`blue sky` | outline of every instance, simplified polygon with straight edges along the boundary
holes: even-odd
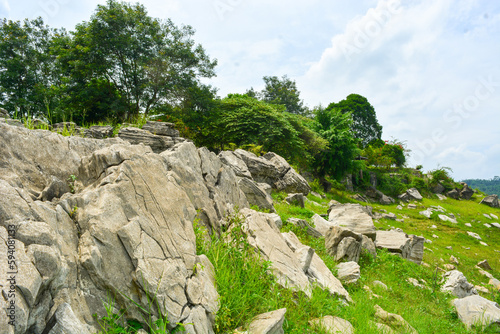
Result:
[[[379,122],[383,127],[383,139],[395,138],[406,142],[411,151],[410,166],[422,164],[427,171],[441,166],[452,167],[454,179],[475,178],[490,178],[500,174],[500,2],[493,0],[365,0],[348,2],[344,0],[277,1],[246,0],[148,0],[140,2],[146,6],[151,16],[171,19],[177,24],[189,24],[196,29],[195,40],[203,46],[211,57],[218,59],[217,76],[209,82],[219,89],[219,95],[246,91],[249,87],[263,88],[262,76],[286,75],[295,81],[306,104],[311,107],[337,102],[353,92],[365,96],[375,108]],[[52,0],[0,0],[0,15],[15,20],[42,16],[48,25],[72,30],[77,23],[88,19],[100,1]]]

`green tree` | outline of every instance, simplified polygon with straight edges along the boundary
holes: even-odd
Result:
[[[269,103],[283,105],[287,112],[294,114],[304,114],[308,109],[304,107],[303,102],[300,98],[300,93],[297,88],[295,82],[284,75],[281,79],[276,76],[264,76],[263,79],[265,83],[265,87],[260,94],[262,100]],[[253,92],[252,88],[249,93]]]
[[[303,154],[305,148],[303,140],[299,137],[299,133],[292,125],[282,107],[270,104],[245,95],[235,94],[231,94],[221,100],[219,114],[217,115],[216,128],[213,132],[219,143],[219,147],[222,149],[231,142],[239,146],[253,144],[262,146],[264,151],[272,151],[282,156],[288,160],[295,160],[299,156]]]
[[[117,115],[124,118],[136,117],[140,114],[147,116],[150,111],[165,104],[179,105],[188,94],[189,89],[200,84],[199,80],[202,76],[208,78],[214,75],[215,60],[210,60],[201,46],[195,44],[192,38],[194,31],[190,26],[176,27],[171,20],[162,21],[148,16],[145,6],[138,4],[132,5],[127,3],[108,0],[106,5],[99,5],[89,21],[77,25],[72,39],[60,44],[59,59],[68,77],[67,89],[71,94],[73,108],[83,109],[96,105],[96,100],[103,102],[101,108],[87,111],[87,117],[91,119],[101,118],[100,112],[108,108],[118,110]],[[108,87],[104,96],[95,95],[95,88],[101,86]]]
[[[334,108],[326,108],[319,107],[315,110],[316,132],[325,139],[328,144],[326,148],[322,149],[314,158],[313,167],[317,175],[322,178],[328,175],[336,179],[339,179],[355,168],[354,158],[359,155],[358,141],[353,135],[351,130],[352,120],[350,113],[343,113],[339,110]]]
[[[13,114],[17,114],[18,117],[37,116],[43,116],[50,112],[56,105],[58,101],[53,87],[57,84],[58,78],[54,65],[55,57],[49,53],[54,36],[65,33],[45,26],[42,19],[38,18],[34,20],[14,21],[3,19],[0,23],[0,105]]]
[[[354,132],[355,138],[360,139],[361,144],[364,148],[372,141],[376,139],[380,139],[382,134],[382,127],[378,122],[374,108],[365,97],[357,94],[350,94],[346,99],[336,103],[331,103],[326,109],[337,109],[344,113],[352,113],[352,128]]]

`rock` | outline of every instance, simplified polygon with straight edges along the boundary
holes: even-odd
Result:
[[[239,187],[244,193],[249,204],[257,206],[261,209],[268,210],[271,212],[275,212],[275,209],[273,205],[273,200],[271,196],[254,181],[250,179],[246,178],[240,178],[238,182]]]
[[[467,297],[453,300],[453,303],[460,319],[468,328],[472,327],[476,325],[481,325],[487,327],[496,326],[497,330],[500,325],[500,308],[498,304],[478,295],[472,295]]]
[[[497,219],[498,220],[499,219],[498,216],[497,216],[494,214],[490,214],[490,217],[494,218],[492,219]]]
[[[476,265],[479,267],[486,270],[492,270],[492,269],[487,260],[486,259],[481,261]]]
[[[407,207],[409,208],[407,209],[417,209],[417,205],[409,203]]]
[[[179,137],[179,131],[175,129],[175,124],[167,122],[151,121],[147,121],[142,127],[142,129],[148,131],[154,135],[173,137]]]
[[[435,194],[441,194],[445,189],[445,188],[441,183],[437,183],[436,186],[432,187],[431,191]]]
[[[492,218],[491,216],[487,214],[483,214],[483,216],[489,219],[493,219]]]
[[[414,200],[421,201],[423,198],[419,192],[416,188],[411,188],[406,191],[406,192],[409,196],[410,200]]]
[[[439,214],[438,217],[441,221],[447,221],[455,224],[459,223],[456,220],[456,219],[448,217],[448,216],[441,214]]]
[[[451,271],[456,269],[455,265],[451,264],[444,264],[443,266],[445,270],[450,271]]]
[[[377,329],[378,333],[383,334],[398,334],[392,328],[387,325],[371,321],[370,319],[369,322],[373,328]]]
[[[498,208],[500,207],[497,195],[490,195],[486,197],[479,203],[481,204],[485,204],[489,206],[494,208]]]
[[[453,189],[449,191],[445,194],[449,197],[457,200],[460,198],[460,193],[457,189]]]
[[[375,242],[371,239],[364,235],[362,235],[362,241],[361,246],[362,250],[360,251],[370,254],[374,260],[376,259],[377,255]]]
[[[133,127],[126,127],[119,130],[118,137],[123,139],[134,145],[143,144],[150,147],[156,153],[160,153],[174,146],[174,141],[169,137],[155,135],[146,130],[140,129]]]
[[[74,313],[71,307],[68,303],[63,303],[58,307],[52,318],[47,322],[54,325],[47,334],[60,334],[73,333],[90,334],[91,332],[82,324],[78,318]]]
[[[437,194],[435,195],[439,198],[438,199],[442,201],[442,200],[446,200],[447,198],[447,197],[441,194]]]
[[[452,256],[454,255],[450,256],[450,262],[453,264],[458,265],[459,263],[458,259],[454,256]]]
[[[344,319],[334,316],[327,315],[321,318],[314,319],[308,322],[312,328],[317,328],[322,330],[327,333],[331,333],[354,334],[354,328],[350,322]]]
[[[486,227],[488,228],[491,228],[493,226],[487,223],[486,223],[482,225]]]
[[[402,257],[418,264],[422,263],[423,253],[424,238],[412,235],[408,236],[406,233],[397,231],[376,231],[376,244],[377,248],[383,248],[388,250],[389,252],[397,254]]]
[[[482,239],[477,233],[468,231],[467,234],[472,237],[478,240],[482,240]]]
[[[429,219],[430,219],[432,214],[432,210],[428,209],[427,210],[421,211],[418,213],[424,216]]]
[[[283,224],[282,221],[281,217],[277,214],[276,213],[272,213],[267,216],[272,220],[273,220],[274,224],[277,226],[278,230],[281,230]]]
[[[283,191],[289,193],[302,193],[306,196],[310,191],[310,187],[306,180],[291,167],[288,172],[278,180],[274,183],[275,187],[278,191]]]
[[[482,286],[476,285],[473,287],[479,292],[481,292],[485,294],[489,294],[491,292],[486,288]]]
[[[61,123],[56,123],[52,124],[52,130],[60,134],[60,133],[67,132],[72,134],[73,135],[82,136],[84,133],[84,129],[73,122],[59,122]]]
[[[474,193],[473,189],[471,189],[468,185],[464,183],[464,187],[463,188],[460,192],[460,198],[467,200],[470,200],[472,196]]]
[[[6,119],[10,118],[10,116],[7,110],[3,108],[0,108],[0,118],[2,118]]]
[[[315,229],[323,236],[325,236],[330,228],[330,227],[334,226],[331,223],[316,213],[311,219],[311,221],[313,224]]]
[[[498,223],[492,223],[491,225],[497,228],[500,228],[500,224]]]
[[[488,284],[493,286],[497,291],[500,291],[500,280],[497,279],[492,277],[492,279],[491,277]]]
[[[366,196],[367,196],[375,200],[384,205],[389,205],[395,203],[394,199],[384,194],[380,191],[376,189],[372,186],[366,192]]]
[[[316,238],[323,236],[320,232],[310,226],[305,220],[296,218],[290,218],[286,220],[288,221],[287,222],[291,224],[299,227],[305,229],[306,233]]]
[[[341,203],[335,200],[330,200],[329,204],[328,202],[328,207],[327,214],[329,214],[333,207],[337,206],[338,205],[342,205]]]
[[[365,202],[367,203],[369,202],[367,198],[359,194],[356,194],[352,196],[353,199],[361,202]]]
[[[353,261],[348,261],[350,262],[343,262],[338,264],[336,268],[337,268],[337,273],[338,277],[342,282],[347,284],[354,283],[360,278],[360,268],[359,264]]]
[[[485,242],[481,241],[480,240],[480,244],[484,246],[488,246]]]
[[[109,126],[91,126],[90,128],[86,129],[83,130],[84,137],[90,138],[101,139],[113,137],[113,127]]]
[[[282,308],[275,311],[270,312],[258,315],[252,320],[249,326],[247,334],[284,334],[284,331],[282,327],[285,318],[286,308]]]
[[[399,205],[397,207],[398,210],[402,210],[403,208],[403,206]]]
[[[416,287],[422,288],[422,289],[426,288],[425,286],[420,283],[417,279],[413,278],[408,278],[407,280],[408,282]]]
[[[461,298],[473,295],[477,295],[477,291],[475,290],[474,285],[469,283],[464,275],[460,271],[456,270],[446,272],[443,276],[444,283],[441,288],[441,291],[445,292],[449,292],[455,296]]]
[[[382,218],[388,219],[391,220],[396,220],[397,218],[397,216],[393,213],[384,213],[383,215],[382,213]]]
[[[223,164],[231,168],[237,176],[252,179],[252,176],[247,166],[243,160],[232,151],[221,151],[218,156]]]
[[[252,176],[253,179],[257,182],[262,182],[267,183],[274,187],[275,182],[280,178],[280,174],[278,168],[270,161],[262,157],[258,157],[254,154],[250,152],[240,149],[234,150],[234,154],[243,160]]]
[[[341,283],[332,273],[318,255],[313,252],[313,255],[306,273],[311,283],[316,284],[322,288],[328,290],[331,294],[342,298],[349,302],[352,301],[347,291],[343,287]],[[292,231],[287,233],[282,233],[282,235],[288,245],[293,252],[300,255],[302,249],[311,247],[304,246]]]
[[[418,332],[405,320],[399,315],[387,312],[377,305],[374,306],[375,312],[375,318],[379,319],[383,323],[387,325],[398,332],[401,332],[413,334],[418,334]]]
[[[329,221],[335,226],[340,226],[359,234],[363,234],[374,240],[376,235],[375,226],[368,210],[359,204],[353,204],[350,203],[333,206],[329,213]]]
[[[276,276],[278,283],[285,287],[302,291],[309,296],[311,295],[311,286],[308,278],[302,269],[303,267],[296,255],[288,245],[268,214],[258,212],[248,209],[243,209],[240,212],[244,219],[243,227],[250,245],[259,251],[263,259],[270,262],[270,266],[274,275]]]
[[[66,193],[69,193],[71,190],[68,184],[68,182],[65,182],[54,176],[52,176],[49,183],[43,190],[38,198],[39,200],[46,201],[50,201],[54,198],[59,198]]]
[[[293,205],[296,205],[302,207],[303,209],[305,205],[305,201],[304,196],[302,193],[297,193],[293,194],[289,194],[285,199],[287,202]]]
[[[343,260],[358,262],[361,251],[362,235],[358,233],[352,231],[346,228],[338,226],[335,226],[330,229],[325,237],[325,247],[328,253],[337,261]]]
[[[385,290],[389,290],[388,289],[387,285],[380,281],[376,280],[372,282],[374,288],[375,287]]]

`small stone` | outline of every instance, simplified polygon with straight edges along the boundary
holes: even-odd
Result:
[[[454,265],[450,264],[445,264],[443,265],[444,269],[446,269],[448,271],[454,270],[457,268]]]
[[[465,223],[465,226],[470,227],[471,227],[473,226],[469,223]]]
[[[491,219],[493,218],[489,215],[485,213],[484,215],[483,213],[483,216],[489,219]]]
[[[384,290],[388,290],[388,289],[387,285],[380,281],[376,280],[374,281],[372,282],[374,283],[372,283],[374,287],[380,288]]]
[[[479,262],[477,265],[479,267],[486,270],[492,270],[492,269],[487,260],[486,259],[484,260]]]
[[[437,226],[435,225],[433,225],[429,228],[436,229],[437,229]]]
[[[468,231],[467,234],[472,237],[478,240],[482,240],[482,238],[476,233]]]
[[[488,228],[491,228],[493,226],[487,223],[485,223],[482,225]]]
[[[482,286],[476,285],[474,286],[477,291],[485,293],[490,293],[488,289]]]
[[[458,259],[452,255],[450,258],[450,262],[454,264],[458,265],[459,263]]]
[[[480,241],[480,244],[484,246],[488,246],[488,244],[484,243],[486,242]]]
[[[451,250],[453,249],[452,246],[449,246],[445,247],[446,249]]]

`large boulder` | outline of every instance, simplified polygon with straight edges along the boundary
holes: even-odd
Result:
[[[469,187],[466,183],[463,183],[463,187],[461,191],[460,192],[460,198],[467,200],[470,200],[473,194],[474,194],[474,190]]]
[[[243,160],[251,174],[253,179],[257,182],[262,182],[267,183],[274,186],[275,182],[279,179],[280,175],[278,168],[270,161],[262,157],[257,157],[254,153],[246,151],[247,150],[238,149],[233,152],[237,156],[242,160]]]
[[[355,283],[360,277],[360,267],[358,263],[353,261],[349,261],[351,262],[343,262],[338,264],[337,266],[338,274],[338,278],[343,282],[348,284],[351,283]]]
[[[498,208],[500,207],[498,197],[498,195],[490,195],[486,197],[480,202],[480,204],[484,204],[494,208]]]
[[[498,304],[478,295],[471,295],[464,298],[454,299],[453,303],[460,319],[469,328],[475,326],[494,327],[496,328],[495,333],[500,329],[500,307]]]
[[[238,185],[245,195],[247,199],[249,204],[257,206],[261,209],[268,210],[271,212],[275,212],[273,204],[273,200],[271,196],[263,189],[259,185],[259,184],[252,180],[247,178],[239,178]]]
[[[249,334],[284,334],[283,325],[285,318],[286,308],[282,308],[274,311],[261,314],[252,319],[247,332]]]
[[[368,209],[358,204],[347,203],[349,204],[343,204],[332,206],[330,209],[328,220],[332,223],[333,226],[340,226],[359,234],[363,234],[375,241],[376,232],[373,220]]]
[[[446,195],[447,197],[452,198],[458,200],[460,197],[460,192],[457,188],[453,189],[447,192]]]
[[[151,121],[147,121],[142,127],[142,129],[148,131],[153,134],[155,135],[173,137],[179,137],[179,131],[175,129],[175,125],[172,123],[167,122]]]
[[[403,232],[395,230],[389,231],[376,231],[376,247],[382,249],[386,249],[390,252],[398,255],[415,263],[420,264],[423,258],[424,238],[412,235],[408,235]]]
[[[421,201],[423,198],[419,192],[416,188],[413,188],[409,189],[404,193],[398,196],[399,199],[403,201],[407,202],[412,200]]]
[[[325,237],[325,247],[329,255],[331,255],[337,261],[344,260],[358,262],[362,248],[362,235],[340,226],[333,226],[328,232]]]
[[[109,126],[91,126],[90,128],[86,129],[84,129],[83,134],[84,132],[84,137],[91,138],[100,139],[109,138],[113,136],[113,127]]]

